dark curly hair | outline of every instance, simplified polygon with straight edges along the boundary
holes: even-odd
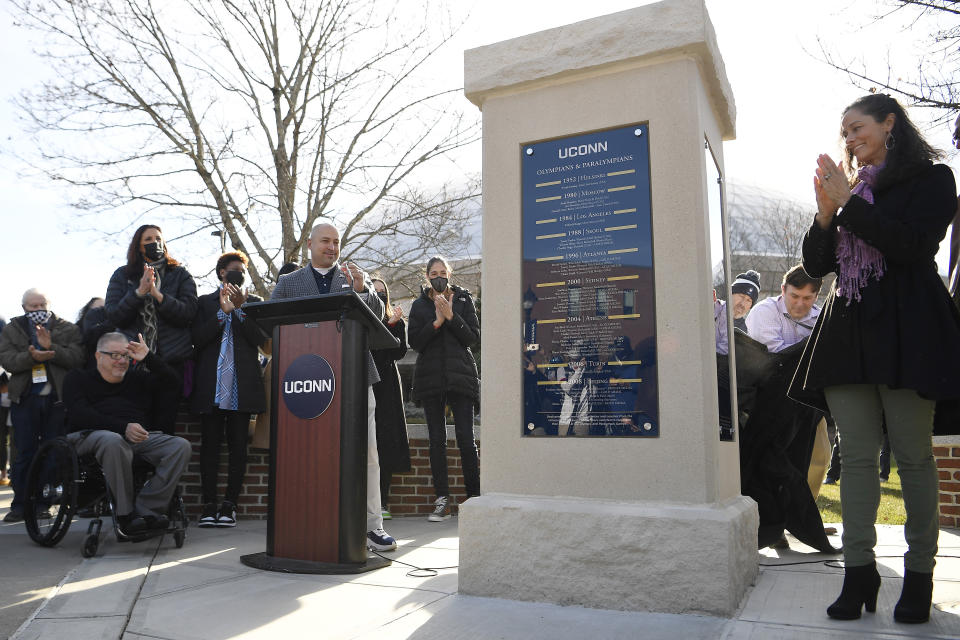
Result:
[[[128,248],[126,271],[128,278],[136,280],[142,276],[145,262],[140,250],[140,245],[143,234],[149,229],[155,229],[163,234],[162,230],[159,226],[151,224],[146,224],[140,226],[135,233]],[[167,267],[175,267],[181,264],[170,256],[166,243],[164,242],[165,259]]]
[[[922,169],[941,156],[940,152],[927,143],[897,100],[886,94],[874,93],[859,98],[844,109],[843,114],[854,109],[870,117],[877,123],[883,122],[890,114],[894,114],[894,124],[890,132],[893,144],[887,151],[885,163],[877,178],[876,190],[880,190],[898,182]],[[849,176],[855,176],[859,166],[853,155],[852,150],[844,148],[844,168]]]
[[[222,278],[220,274],[221,269],[225,269],[228,264],[237,261],[241,262],[245,268],[249,265],[249,260],[245,253],[238,251],[223,253],[217,261],[215,268],[215,275],[217,276],[218,280]]]

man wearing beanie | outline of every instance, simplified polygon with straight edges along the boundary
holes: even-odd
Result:
[[[747,272],[739,274],[731,286],[734,320],[734,327],[747,333],[746,317],[758,298],[760,290],[760,274],[754,270],[748,270]]]

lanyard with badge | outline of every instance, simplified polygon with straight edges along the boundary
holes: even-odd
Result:
[[[41,384],[46,383],[48,379],[46,367],[43,363],[36,363],[32,368],[32,382],[35,384]]]
[[[804,323],[795,319],[787,313],[782,313],[783,317],[790,321],[795,325],[811,331],[814,329],[814,326]]]

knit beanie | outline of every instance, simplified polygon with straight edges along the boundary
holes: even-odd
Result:
[[[744,294],[751,298],[752,304],[756,304],[760,291],[760,275],[757,271],[749,270],[738,275],[731,287],[731,292]]]

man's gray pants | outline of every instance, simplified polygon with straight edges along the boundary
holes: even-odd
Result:
[[[147,440],[135,444],[131,443],[118,433],[106,430],[97,430],[88,433],[85,438],[83,432],[70,433],[66,438],[75,445],[78,456],[93,454],[101,466],[107,484],[114,495],[117,515],[127,515],[134,512],[140,515],[160,515],[166,513],[172,496],[191,456],[191,446],[188,441],[180,437],[151,432]],[[135,453],[155,467],[155,473],[142,488],[134,501],[132,462]]]

